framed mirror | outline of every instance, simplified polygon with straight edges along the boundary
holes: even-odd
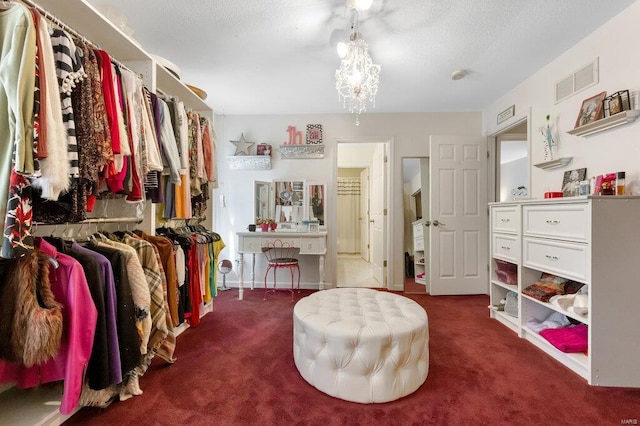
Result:
[[[305,182],[300,180],[295,181],[274,181],[274,195],[275,215],[274,220],[279,223],[290,223],[292,224],[301,222],[304,218],[305,196]]]
[[[254,220],[261,219],[274,219],[272,186],[271,182],[254,181]]]
[[[307,205],[307,218],[311,221],[318,220],[320,226],[325,226],[326,196],[326,187],[324,183],[309,182],[307,185],[306,195]]]

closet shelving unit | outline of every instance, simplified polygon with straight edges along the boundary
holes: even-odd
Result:
[[[640,228],[635,226],[640,212],[640,196],[579,196],[556,199],[525,200],[516,202],[490,203],[491,247],[490,300],[495,305],[510,290],[518,293],[518,315],[512,317],[501,311],[491,311],[491,316],[583,378],[591,385],[640,388],[640,371],[637,367],[637,349],[640,344],[637,329],[640,313],[636,306],[640,291],[637,285],[637,266],[640,262],[640,253],[636,248],[640,233]],[[539,280],[544,272],[582,283],[588,291],[588,316],[584,317],[552,303],[540,301],[521,292],[526,288]],[[553,346],[530,327],[529,320],[543,321],[556,311],[588,326],[588,349],[586,353],[565,353]],[[500,281],[496,272],[496,259],[509,262],[517,267],[517,284],[511,285]]]
[[[129,37],[90,4],[83,0],[39,0],[35,1],[23,0],[24,5],[37,7],[47,19],[107,51],[115,61],[141,76],[143,83],[150,91],[176,97],[183,101],[186,108],[210,119],[213,124],[214,117],[213,110],[182,82],[161,65],[135,41]],[[60,382],[48,385],[43,385],[33,389],[21,390],[12,386],[0,385],[0,424],[60,425],[74,414],[62,415],[59,411],[62,388]],[[133,207],[118,199],[110,199],[109,218],[91,218],[83,223],[138,223],[138,228],[153,235],[156,226],[156,206],[149,202],[145,205],[142,221],[138,219],[139,215],[129,212]],[[212,302],[201,307],[201,316],[212,311]],[[204,225],[212,230],[213,218],[211,214]],[[177,335],[189,327],[184,325],[175,330]],[[207,211],[212,212],[211,197]],[[84,224],[70,224],[70,226],[81,226]]]

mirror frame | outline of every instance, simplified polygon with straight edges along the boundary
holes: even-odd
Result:
[[[254,180],[254,221],[257,221],[258,218],[263,219],[273,219],[274,215],[273,202],[274,198],[272,193],[273,191],[273,186],[271,181],[262,181]],[[261,211],[267,210],[267,217],[262,217]],[[262,194],[260,188],[266,188],[266,194]],[[262,204],[264,208],[259,207]]]
[[[326,204],[327,200],[326,184],[321,182],[308,182],[306,188],[306,212],[305,216],[309,221],[318,220],[321,227],[325,226],[327,208]],[[314,199],[317,207],[314,210]],[[320,214],[316,213],[320,211],[322,212]]]

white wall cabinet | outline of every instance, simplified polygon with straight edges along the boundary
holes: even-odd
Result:
[[[638,271],[640,263],[640,225],[640,197],[609,196],[599,197],[586,196],[561,199],[537,200],[490,204],[491,228],[490,296],[492,304],[497,304],[509,290],[518,292],[518,314],[515,318],[501,311],[491,311],[491,316],[584,378],[590,385],[629,387],[640,387],[640,369],[638,363],[640,336],[638,329],[640,322]],[[549,273],[583,283],[588,289],[588,318],[523,294],[522,290],[538,280],[543,272]],[[555,312],[559,312],[588,326],[588,349],[586,353],[567,353],[560,351],[526,324],[530,320],[543,321]],[[498,264],[501,260],[517,266],[517,282],[509,285],[499,278]]]
[[[414,277],[416,283],[426,285],[426,273],[424,231],[423,220],[419,218],[419,220],[412,222],[413,243],[414,261],[413,259],[414,267]]]

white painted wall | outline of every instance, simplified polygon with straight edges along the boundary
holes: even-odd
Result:
[[[479,111],[458,113],[362,114],[360,126],[355,126],[353,116],[349,114],[216,116],[216,128],[218,140],[218,167],[220,187],[213,191],[214,203],[214,230],[221,235],[226,245],[220,258],[237,259],[237,239],[235,233],[246,229],[248,224],[253,223],[253,180],[304,179],[310,181],[327,183],[327,199],[328,254],[326,265],[326,281],[328,287],[335,284],[336,222],[336,140],[359,142],[369,141],[380,142],[390,140],[391,194],[388,221],[391,227],[390,257],[389,262],[393,272],[391,287],[397,290],[402,290],[404,277],[403,222],[403,185],[401,173],[401,157],[429,156],[429,134],[450,134],[476,136],[482,135],[482,117]],[[326,158],[309,160],[280,159],[278,146],[288,140],[287,127],[291,125],[304,132],[306,124],[322,124]],[[225,158],[234,154],[235,146],[228,141],[238,139],[242,132],[248,142],[269,143],[274,146],[271,171],[253,171],[229,170]],[[302,285],[310,287],[318,283],[317,259],[302,259]],[[234,262],[234,271],[227,275],[227,283],[236,285],[238,268]],[[262,285],[264,264],[259,262],[256,268],[258,285]],[[245,282],[250,276],[250,256],[245,256]],[[225,206],[219,201],[222,195],[225,200]]]
[[[618,171],[626,171],[628,189],[632,190],[634,195],[640,195],[640,144],[638,140],[640,133],[640,121],[586,137],[569,136],[566,131],[573,129],[582,101],[604,90],[609,94],[622,90],[638,91],[640,87],[640,61],[634,41],[640,39],[640,2],[635,2],[621,13],[492,104],[483,111],[484,133],[488,136],[508,127],[531,112],[530,130],[532,147],[531,154],[531,165],[544,161],[543,150],[543,140],[537,128],[545,124],[545,115],[550,114],[556,126],[560,157],[573,157],[573,161],[565,168],[546,171],[532,166],[530,197],[542,198],[545,191],[560,191],[563,177],[565,171],[585,167],[589,176]],[[599,57],[599,83],[557,104],[554,103],[554,83]],[[496,122],[497,114],[515,103],[516,116],[498,126]]]

